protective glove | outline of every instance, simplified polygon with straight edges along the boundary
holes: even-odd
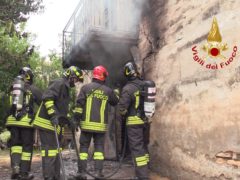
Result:
[[[81,114],[77,113],[74,113],[73,116],[72,120],[70,122],[70,128],[74,130],[77,128],[78,128],[78,127],[80,124],[81,116],[82,118]]]
[[[59,123],[58,116],[54,115],[53,117],[51,117],[50,121],[51,119],[51,124],[54,126],[58,126]]]
[[[69,125],[70,122],[68,118],[64,116],[60,116],[58,119],[59,121],[59,125],[63,127],[63,126],[68,125]]]
[[[119,97],[120,93],[119,89],[117,88],[113,90],[114,94]]]
[[[18,112],[16,116],[16,120],[19,121],[20,121],[23,116],[24,116],[24,112],[22,111],[20,112]]]

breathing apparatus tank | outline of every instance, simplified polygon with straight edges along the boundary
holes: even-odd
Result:
[[[12,98],[12,111],[13,109],[12,114],[13,116],[17,117],[18,113],[22,110],[24,103],[24,96],[25,90],[24,92],[25,86],[24,80],[22,76],[17,76],[14,80],[12,87],[12,94],[11,92]]]
[[[144,81],[144,110],[145,116],[149,118],[153,117],[153,116],[155,112],[155,108],[156,104],[155,100],[156,94],[156,86],[154,82],[149,80],[145,80],[147,81]]]

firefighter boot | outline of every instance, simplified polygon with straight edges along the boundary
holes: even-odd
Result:
[[[31,180],[35,177],[33,175],[28,173],[29,172],[24,172],[20,174],[20,176],[19,180]]]
[[[104,176],[102,171],[103,169],[103,160],[95,160],[95,166],[96,176],[100,178],[95,178],[95,180],[98,180],[103,179]]]
[[[85,172],[79,171],[81,172],[78,172],[74,178],[76,180],[87,180],[87,177]]]
[[[78,172],[75,177],[76,180],[86,180],[87,179],[86,172],[85,172],[87,168],[87,161],[85,160],[81,160],[78,168]]]
[[[13,165],[12,172],[11,179],[18,179],[20,175],[19,176],[20,167],[16,165],[14,167]]]
[[[96,170],[96,176],[100,178],[95,178],[95,180],[99,180],[103,179],[104,176],[102,170]]]

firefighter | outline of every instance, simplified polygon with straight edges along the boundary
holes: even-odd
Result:
[[[11,104],[10,114],[7,119],[6,124],[7,128],[10,130],[11,134],[10,143],[9,141],[10,147],[10,152],[12,172],[11,179],[20,179],[24,180],[33,179],[33,175],[29,174],[31,166],[32,155],[34,139],[34,131],[32,122],[34,118],[34,104],[40,105],[42,93],[37,87],[33,85],[33,75],[32,70],[28,67],[23,67],[20,71],[18,76],[15,79],[11,88],[10,104]]]
[[[128,139],[129,146],[131,154],[134,159],[135,167],[135,171],[137,179],[143,180],[148,179],[148,166],[149,156],[147,152],[144,137],[145,119],[143,103],[143,97],[142,93],[144,88],[144,82],[139,76],[136,65],[132,62],[127,62],[124,67],[124,74],[127,79],[127,84],[123,87],[120,98],[119,103],[119,110],[123,120],[127,119],[126,120],[126,124]]]
[[[39,130],[41,145],[42,164],[43,172],[43,176],[45,180],[60,180],[60,158],[59,153],[57,147],[57,142],[55,137],[54,126],[58,127],[57,128],[57,132],[59,136],[59,140],[63,130],[63,126],[68,123],[66,121],[69,111],[70,96],[69,94],[70,88],[75,87],[76,83],[83,81],[83,73],[79,68],[75,66],[71,66],[63,73],[63,77],[55,80],[51,82],[46,90],[43,95],[41,105],[38,111],[34,122],[34,126],[38,128]]]
[[[75,110],[74,119],[78,124],[80,123],[81,132],[80,141],[80,155],[79,153],[80,161],[80,168],[78,174],[78,179],[86,179],[86,174],[85,172],[87,167],[88,151],[89,147],[92,137],[94,141],[94,153],[93,158],[95,161],[95,170],[98,177],[103,177],[102,170],[103,170],[104,150],[104,136],[107,129],[108,117],[108,104],[113,106],[117,104],[119,98],[114,91],[105,85],[105,81],[108,75],[106,68],[102,66],[96,66],[93,70],[93,77],[92,82],[82,87],[79,96],[78,94],[77,102]]]

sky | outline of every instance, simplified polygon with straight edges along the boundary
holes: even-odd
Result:
[[[40,52],[42,56],[46,56],[50,51],[48,50],[55,50],[60,53],[61,53],[61,48],[62,32],[65,26],[70,18],[76,7],[79,1],[80,0],[43,0],[43,3],[45,7],[44,12],[37,14],[31,15],[28,21],[26,26],[26,30],[31,33],[36,34],[36,38],[33,42],[34,45],[38,47]]]

